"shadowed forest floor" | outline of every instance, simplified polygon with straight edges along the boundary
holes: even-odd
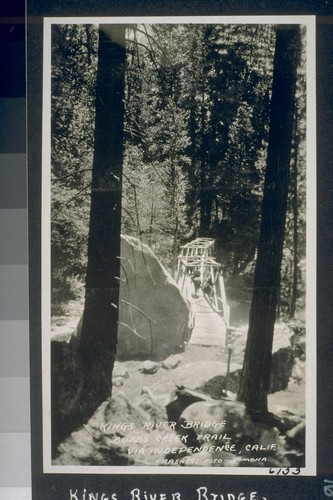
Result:
[[[143,361],[116,361],[113,374],[114,391],[121,390],[125,393],[129,400],[134,401],[139,397],[143,387],[148,387],[156,397],[160,397],[162,402],[166,404],[176,385],[181,385],[193,387],[193,379],[197,380],[199,386],[201,381],[207,381],[210,370],[216,370],[217,363],[223,363],[223,368],[226,373],[228,353],[227,349],[217,346],[187,345],[185,351],[180,357],[180,362],[175,368],[166,369],[158,362],[154,373],[146,373],[143,369]],[[243,293],[241,298],[242,302],[235,300],[229,300],[231,311],[231,329],[229,335],[228,347],[231,348],[231,368],[241,368],[245,349],[250,301],[249,295]],[[291,378],[288,389],[269,395],[269,409],[274,412],[284,408],[297,415],[304,416],[305,412],[304,363],[300,363],[297,378]],[[52,317],[52,337],[68,339],[71,334],[75,329],[82,314],[84,301],[82,295],[79,299],[70,301],[62,306],[59,314]],[[277,322],[275,330],[280,330],[286,327],[284,323]],[[117,373],[126,374],[118,378]]]

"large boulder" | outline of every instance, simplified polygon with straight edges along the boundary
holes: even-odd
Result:
[[[85,425],[72,432],[68,438],[60,444],[53,462],[54,465],[104,465],[121,466],[158,465],[160,460],[164,460],[169,449],[175,447],[184,448],[184,443],[180,440],[172,426],[168,425],[165,408],[157,404],[150,392],[145,390],[136,402],[130,402],[125,393],[119,390],[114,390],[111,398],[102,403]]]
[[[241,365],[234,363],[230,363],[230,371],[227,383],[227,387],[225,387],[225,382],[227,371],[227,364],[221,361],[205,360],[185,364],[182,371],[178,376],[178,384],[187,387],[187,388],[197,390],[213,398],[219,399],[221,396],[223,388],[232,392],[237,393],[239,385],[241,370]]]
[[[148,359],[159,361],[166,359],[172,354],[183,351],[190,336],[189,321],[190,305],[168,272],[161,264],[150,248],[135,238],[122,235],[121,238],[119,316],[117,356],[118,360]],[[82,316],[77,327],[71,336],[70,343],[77,345],[80,337],[82,325]]]
[[[213,398],[220,398],[223,390],[237,394],[241,380],[242,366],[237,363],[231,363],[228,378],[227,375],[227,363],[223,362],[208,360],[203,361],[198,361],[185,364],[178,377],[178,383],[191,389],[195,389],[208,395]],[[293,358],[291,348],[285,347],[281,347],[272,353],[272,364],[270,378],[269,394],[284,390],[288,387],[288,383],[292,373],[293,367]]]
[[[139,358],[144,359],[163,360],[173,353],[182,351],[189,336],[189,318],[190,306],[174,281],[148,246],[130,236],[121,236],[121,278],[119,308],[119,320],[117,357],[122,360]]]
[[[180,420],[187,433],[194,429],[197,440],[197,446],[202,447],[206,452],[203,463],[209,466],[238,466],[245,467],[290,466],[289,462],[284,456],[283,438],[280,438],[278,430],[272,425],[253,421],[247,412],[244,404],[240,402],[223,400],[219,401],[208,400],[195,402],[186,408],[181,415]]]

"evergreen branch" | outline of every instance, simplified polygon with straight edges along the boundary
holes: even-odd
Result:
[[[152,318],[139,308],[133,304],[124,300],[120,299],[120,303],[121,302],[135,309],[141,313],[151,322],[155,324],[156,324],[156,321],[152,319]]]
[[[128,182],[131,186],[131,187],[135,188],[139,188],[139,186],[132,181],[130,179],[127,175],[123,173],[123,176]]]
[[[133,265],[131,261],[129,260],[131,259],[129,259],[121,256],[117,257],[121,260],[125,260],[131,267],[134,274],[135,272],[135,270]],[[121,268],[122,268],[127,280],[128,283],[128,278],[125,270],[121,262],[120,264]]]
[[[155,62],[157,66],[156,60],[154,56],[154,54],[151,48],[142,43],[135,40],[127,40],[127,43],[132,43],[134,46],[134,48],[137,48],[137,46],[140,46],[147,50],[147,51],[151,57],[154,62],[155,60]],[[137,53],[137,51],[134,52]],[[131,50],[130,48],[129,51]]]
[[[147,339],[143,336],[139,334],[138,333],[135,329],[131,328],[130,326],[123,322],[119,321],[118,320],[117,324],[125,327],[126,328],[127,328],[138,337],[145,340]]]
[[[164,56],[165,56],[168,61],[169,64],[171,64],[171,62],[169,58],[167,53],[165,51],[159,44],[153,36],[149,34],[147,30],[146,25],[144,25],[144,31],[136,27],[134,28],[136,31],[141,33],[145,35],[147,38],[149,42],[151,47],[151,42],[153,42]]]
[[[122,211],[124,211],[128,216],[132,222],[135,227],[135,223],[136,224],[134,219],[132,215],[129,211],[128,209],[123,206],[122,207]]]
[[[141,132],[141,128],[140,126],[135,119],[128,113],[128,116],[131,121],[135,124],[138,131],[139,131],[137,136],[145,154],[146,154],[151,166],[158,177],[162,183],[169,193],[169,194],[173,194],[172,190],[170,188],[159,172],[153,164],[154,160],[145,141]]]
[[[147,263],[146,262],[146,266],[148,270],[148,272],[152,281],[154,286],[156,286],[156,283],[154,279],[150,269]]]
[[[93,170],[91,168],[87,168],[85,169],[81,169],[75,172],[70,173],[62,176],[61,177],[57,177],[53,176],[52,181],[55,182],[59,182],[67,178],[74,176],[78,173],[87,172]]]
[[[158,70],[161,65],[158,65],[158,64],[155,57],[155,53],[151,43],[150,36],[149,38],[146,26],[144,26],[145,32],[145,36],[146,34],[149,43],[151,52],[150,51],[151,59],[154,65],[156,70]]]
[[[78,198],[92,185],[92,182],[90,182],[80,190],[72,197],[66,202],[62,205],[60,207],[55,213],[53,216],[54,219],[63,209],[63,208],[67,207],[67,206]]]
[[[134,195],[134,202],[136,218],[137,227],[138,229],[140,242],[141,244],[141,249],[143,244],[141,233],[141,227],[140,223],[138,206],[137,197],[137,188],[138,186],[130,180],[127,175],[123,173],[123,175],[127,180],[130,184],[133,189]],[[142,248],[142,255],[145,265],[147,265],[144,253]]]

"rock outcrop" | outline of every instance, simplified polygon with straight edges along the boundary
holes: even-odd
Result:
[[[121,265],[120,282],[119,317],[117,359],[121,360],[140,359],[163,360],[172,354],[183,351],[190,334],[189,321],[190,306],[175,282],[164,267],[160,263],[149,247],[135,238],[122,235],[121,240],[121,252],[120,261]],[[73,336],[77,341],[80,335],[81,327],[81,319]]]
[[[133,359],[138,358],[158,360],[162,360],[175,353],[183,350],[188,337],[189,305],[174,281],[148,246],[143,244],[133,237],[121,236],[121,282],[120,291],[118,341],[117,355],[118,359]]]
[[[130,401],[124,392],[118,389],[113,391],[112,397],[101,404],[87,423],[75,431],[58,447],[57,454],[53,461],[53,465],[103,465],[124,466],[171,465],[210,467],[304,467],[304,422],[300,420],[296,427],[290,419],[288,432],[281,434],[272,422],[256,422],[249,416],[243,403],[229,400],[214,400],[205,394],[186,388],[178,388],[167,406],[146,387],[135,402]]]

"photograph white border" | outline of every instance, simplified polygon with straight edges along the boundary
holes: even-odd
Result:
[[[304,25],[307,31],[306,54],[306,181],[307,188],[306,225],[306,399],[306,442],[305,467],[301,469],[300,476],[316,476],[316,294],[316,83],[315,36],[316,20],[315,16],[207,16],[119,17],[44,17],[43,59],[43,110],[42,163],[42,265],[42,392],[43,412],[42,416],[43,426],[43,473],[94,474],[168,474],[191,475],[199,474],[210,475],[269,475],[269,468],[247,467],[195,467],[143,466],[58,466],[51,464],[51,364],[50,353],[51,331],[51,158],[51,29],[54,24],[189,24],[294,24]]]

